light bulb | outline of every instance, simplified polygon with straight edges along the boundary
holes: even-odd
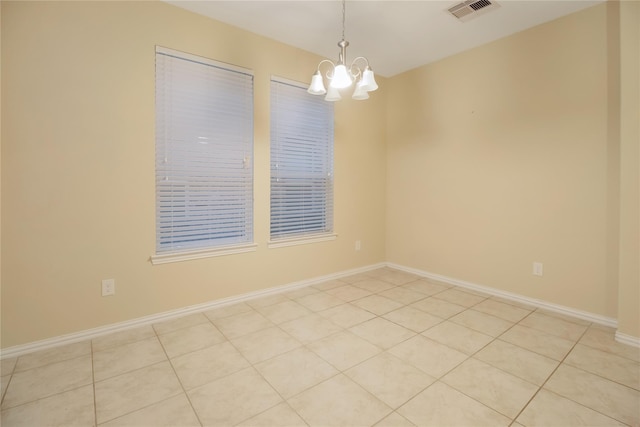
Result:
[[[352,83],[351,77],[350,77],[344,64],[338,64],[334,70],[333,76],[331,80],[330,86],[334,88],[339,89],[349,87]]]
[[[337,101],[341,100],[341,97],[339,92],[338,89],[337,89],[330,85],[326,96],[324,99],[327,101]]]
[[[373,71],[367,66],[363,73],[363,76],[361,82],[363,83],[363,87],[367,92],[371,91],[375,91],[378,87],[377,83],[376,83]]]
[[[364,88],[363,80],[360,80],[357,84],[352,96],[352,99],[357,100],[364,100],[369,98],[369,96],[367,92]]]
[[[307,92],[313,95],[322,95],[326,93],[326,90],[324,86],[322,76],[319,70],[312,76],[312,80]]]

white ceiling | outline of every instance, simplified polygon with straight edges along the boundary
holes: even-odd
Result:
[[[345,39],[351,43],[347,51],[347,59],[351,60],[358,56],[366,56],[376,74],[389,77],[463,51],[600,3],[605,0],[496,0],[499,7],[466,22],[461,22],[448,13],[447,9],[462,1],[422,0],[405,1],[395,0],[378,1],[352,0],[346,2],[346,24]],[[214,1],[200,0],[194,1],[174,0],[168,2],[177,6],[314,53],[335,61],[339,51],[337,45],[342,35],[342,3],[335,0],[304,1],[240,0]]]

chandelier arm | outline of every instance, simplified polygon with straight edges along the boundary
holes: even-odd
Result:
[[[358,81],[357,80],[360,76],[362,73],[359,67],[357,67],[353,62],[351,66],[349,69],[349,73],[354,81]]]
[[[363,60],[365,62],[366,66],[366,67],[364,68],[369,67],[369,62],[367,58],[362,56],[358,56],[360,57],[356,57],[352,62],[351,68],[352,67],[357,64],[355,63],[359,60]]]
[[[369,68],[369,63],[366,57],[360,56],[355,58],[352,62],[350,67],[349,70],[354,79],[357,79],[362,73],[366,68]],[[358,60],[362,60],[366,64],[364,68],[360,68],[357,63]],[[355,68],[356,72],[354,74],[353,70]]]
[[[331,79],[333,75],[333,72],[330,77],[329,72],[335,70],[335,65],[332,61],[328,59],[324,59],[319,63],[317,67],[317,71],[320,72],[320,67],[321,67],[323,63],[328,63],[331,65],[331,69],[327,70],[327,71],[325,74],[325,76],[329,79]]]

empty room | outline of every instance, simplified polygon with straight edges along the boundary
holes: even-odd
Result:
[[[12,426],[640,426],[640,1],[563,0],[379,1],[4,1],[0,2],[1,156],[0,311],[1,425]]]

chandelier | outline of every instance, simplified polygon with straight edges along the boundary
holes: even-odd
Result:
[[[337,44],[340,48],[339,57],[336,64],[327,59],[321,61],[318,65],[317,70],[313,76],[307,92],[313,95],[326,95],[324,99],[328,101],[337,101],[341,99],[340,90],[345,89],[351,86],[355,83],[355,88],[352,95],[352,99],[359,100],[369,99],[368,92],[375,91],[378,87],[368,61],[365,57],[358,57],[353,60],[347,69],[346,47],[350,44],[345,39],[345,0],[342,0],[342,40]],[[329,68],[325,75],[329,83],[328,88],[328,92],[325,88],[322,75],[320,69],[323,64],[328,64]]]

